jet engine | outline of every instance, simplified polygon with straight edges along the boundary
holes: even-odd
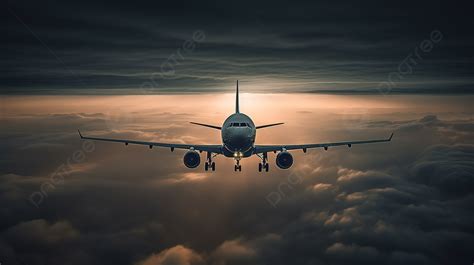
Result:
[[[286,151],[285,151],[278,153],[278,154],[276,158],[276,164],[279,168],[283,169],[287,169],[291,167],[293,163],[293,159],[292,155],[288,152]]]
[[[198,152],[194,151],[188,151],[184,156],[183,161],[186,167],[191,168],[196,168],[200,163],[200,156]]]

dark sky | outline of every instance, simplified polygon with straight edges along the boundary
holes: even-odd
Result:
[[[380,83],[390,81],[391,92],[416,92],[453,93],[472,92],[474,41],[472,30],[474,26],[469,7],[463,3],[448,1],[309,1],[305,2],[261,1],[149,1],[120,1],[100,2],[87,1],[7,1],[1,15],[3,35],[1,46],[1,90],[3,94],[20,93],[25,94],[36,93],[131,93],[136,94],[162,92],[217,91],[231,89],[236,78],[248,82],[248,90],[258,92],[271,90],[277,92],[321,91],[330,92],[337,90],[373,92],[386,85]],[[409,69],[400,64],[408,57],[412,58]],[[440,35],[434,43],[431,39],[432,31]],[[197,41],[193,36],[197,32],[201,34]]]

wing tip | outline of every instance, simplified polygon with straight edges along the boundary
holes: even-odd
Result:
[[[84,138],[79,129],[78,128],[78,132],[81,139],[83,139]]]
[[[388,139],[388,141],[391,141],[394,134],[394,133],[393,131]]]

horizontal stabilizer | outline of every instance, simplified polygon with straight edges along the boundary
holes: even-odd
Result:
[[[256,129],[259,129],[269,127],[280,125],[285,124],[283,123],[276,123],[272,124],[263,125],[259,126],[256,126]]]
[[[201,123],[191,122],[189,123],[193,124],[198,125],[211,128],[221,130],[221,127],[219,126],[210,125]]]

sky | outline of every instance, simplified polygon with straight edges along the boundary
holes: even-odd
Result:
[[[2,10],[0,59],[0,265],[206,265],[287,265],[401,264],[462,265],[474,262],[474,147],[473,68],[474,43],[472,9],[467,4],[444,1],[196,1],[189,2],[131,1],[6,1]],[[234,172],[234,161],[217,155],[215,172],[205,172],[202,164],[193,170],[183,166],[184,151],[112,143],[81,141],[77,130],[88,136],[134,139],[172,143],[221,144],[220,131],[193,125],[189,121],[219,125],[234,111],[236,79],[240,80],[240,111],[250,116],[256,125],[282,122],[286,124],[257,131],[256,144],[297,144],[386,138],[393,132],[392,142],[292,152],[295,163],[288,171],[276,168],[275,154],[269,154],[270,172],[258,172],[259,159],[255,156],[242,160],[242,172]]]
[[[247,83],[248,92],[320,92],[331,93],[344,92],[377,93],[380,89],[385,90],[389,81],[391,93],[472,93],[474,41],[472,32],[473,22],[468,4],[443,1],[364,1],[356,3],[352,1],[232,1],[167,2],[147,1],[8,1],[1,17],[4,40],[1,44],[1,94],[140,94],[151,94],[220,91],[230,91],[237,78]]]

